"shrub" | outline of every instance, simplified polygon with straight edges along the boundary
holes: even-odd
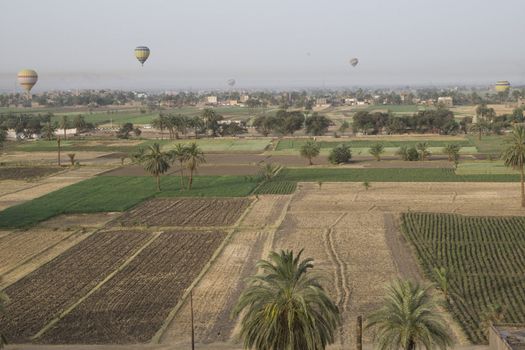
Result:
[[[328,158],[331,163],[334,164],[348,163],[351,159],[352,155],[351,151],[350,146],[344,144],[340,144],[331,150],[331,151]]]

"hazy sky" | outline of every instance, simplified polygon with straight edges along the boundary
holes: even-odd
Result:
[[[224,88],[229,77],[237,78],[237,87],[341,86],[487,83],[503,78],[515,83],[525,83],[525,0],[517,0],[207,0],[0,0],[0,35],[2,47],[0,71],[0,89],[15,89],[17,71],[23,68],[32,68],[38,71],[40,79],[34,91],[57,88],[70,89],[91,87],[98,88]],[[134,57],[133,48],[139,45],[149,46],[152,54],[143,69]],[[352,57],[358,57],[361,63],[354,69],[347,62]]]

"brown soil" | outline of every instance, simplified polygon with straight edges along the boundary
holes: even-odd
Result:
[[[173,226],[206,227],[213,226],[230,226],[234,224],[252,201],[247,198],[226,198],[204,199],[171,199],[155,199],[142,203],[125,213],[115,221],[114,225],[131,226],[158,226],[162,227]]]
[[[162,234],[137,256],[127,266],[60,321],[40,338],[38,342],[60,344],[83,344],[140,343],[149,342],[163,323],[171,309],[176,305],[187,288],[203,268],[225,237],[225,233],[215,232],[167,232]]]
[[[55,173],[64,170],[63,168],[55,167],[0,167],[0,180],[31,180],[37,178],[44,177]]]
[[[4,333],[10,342],[17,343],[26,342],[54,318],[97,285],[106,276],[120,265],[146,242],[150,234],[143,232],[133,232],[127,231],[118,233],[112,232],[99,232],[92,235],[50,262],[8,287],[5,291],[10,296],[10,301],[6,308],[6,316],[0,316],[0,320]]]

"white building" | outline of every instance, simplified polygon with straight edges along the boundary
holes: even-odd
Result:
[[[208,104],[216,104],[218,103],[218,99],[217,96],[208,96],[206,100]]]
[[[444,105],[446,107],[453,107],[453,98],[451,97],[439,97],[437,101],[438,103],[439,104]]]

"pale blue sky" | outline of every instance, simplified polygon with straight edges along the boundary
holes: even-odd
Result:
[[[0,28],[2,47],[0,71],[0,89],[11,89],[14,84],[13,76],[22,68],[35,68],[41,78],[35,89],[96,87],[123,88],[217,88],[226,87],[226,78],[235,77],[240,87],[337,86],[469,83],[487,83],[501,78],[516,83],[525,83],[525,0],[517,0],[288,0],[0,0]],[[148,45],[152,55],[143,69],[135,59],[132,51],[136,45]],[[351,68],[347,61],[354,56],[360,59],[359,67]]]

